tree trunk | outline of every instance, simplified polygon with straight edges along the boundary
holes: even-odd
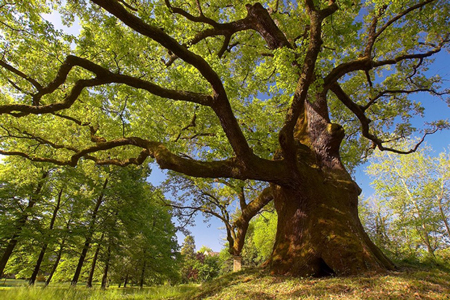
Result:
[[[242,268],[242,257],[240,256],[233,256],[233,272],[237,272],[241,270]]]
[[[143,287],[144,283],[145,271],[146,267],[146,263],[145,258],[144,260],[141,273],[140,283],[139,285],[141,290]]]
[[[41,264],[48,246],[48,242],[46,241],[42,247],[42,248],[37,261],[33,272],[30,278],[29,283],[30,285],[34,285],[35,283],[36,278],[39,272]],[[62,188],[58,194],[57,201],[57,202],[52,215],[51,221],[49,227],[49,234],[53,230],[54,224],[56,220],[56,217],[60,207],[62,194],[63,193],[63,189]]]
[[[125,277],[124,284],[123,288],[124,287],[125,289],[127,286],[128,281],[129,277],[128,271]]]
[[[246,236],[251,219],[266,205],[273,200],[272,190],[269,188],[265,188],[260,194],[260,195],[247,204],[243,186],[242,186],[239,194],[238,192],[239,204],[240,202],[241,215],[233,222],[232,227],[229,223],[225,223],[227,231],[227,239],[229,243],[229,252],[233,257],[233,272],[239,272],[242,268],[242,260],[241,253],[244,246]]]
[[[99,251],[101,247],[101,243],[103,239],[104,235],[104,233],[102,233],[102,235],[100,239],[100,241],[95,252],[92,262],[90,271],[87,282],[86,286],[89,288],[93,287],[92,286],[93,275],[94,275],[96,264],[98,257]]]
[[[45,287],[48,286],[51,281],[52,278],[59,264],[62,255],[63,247],[64,249],[65,240],[66,239],[64,239],[61,244],[56,259],[54,263],[51,271],[46,281],[45,286]]]
[[[318,93],[313,101],[306,101],[295,126],[294,138],[296,142],[296,146],[287,144],[277,155],[284,157],[289,165],[291,181],[284,185],[271,184],[275,207],[278,215],[277,232],[273,252],[266,264],[272,273],[299,276],[355,275],[367,271],[382,271],[395,268],[394,264],[376,247],[365,232],[358,216],[358,196],[361,190],[345,169],[340,159],[339,149],[345,134],[341,126],[331,123],[328,114],[326,94]],[[280,142],[285,138],[280,135]]]
[[[89,249],[94,231],[95,223],[98,211],[101,204],[103,200],[104,192],[107,186],[108,180],[109,179],[106,179],[103,186],[101,193],[96,202],[96,204],[92,213],[91,219],[87,235],[82,251],[80,255],[79,261],[72,280],[71,282],[71,286],[76,286],[77,283],[80,275],[81,274],[81,270],[85,260],[87,252]]]
[[[278,225],[274,249],[268,264],[273,273],[300,276],[318,276],[359,274],[366,271],[377,271],[394,268],[394,266],[370,240],[365,232],[359,219],[357,207],[359,190],[352,181],[333,180],[327,177],[319,170],[315,170],[311,168],[307,177],[296,187],[284,187],[273,185],[273,189],[275,205],[278,215]]]
[[[111,255],[111,241],[109,241],[107,252],[107,256],[106,256],[104,272],[103,274],[101,286],[102,289],[106,289],[107,285],[108,272],[109,268],[110,261]]]
[[[29,216],[29,212],[34,206],[38,200],[46,178],[48,175],[47,171],[43,173],[43,174],[41,179],[38,184],[36,189],[30,197],[28,204],[22,214],[16,222],[16,229],[14,234],[10,240],[0,261],[0,277],[3,276],[4,269],[13,251],[16,246],[23,227],[24,227],[27,221]]]

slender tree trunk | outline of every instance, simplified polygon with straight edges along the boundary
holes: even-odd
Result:
[[[127,271],[124,282],[124,286],[122,287],[126,288],[127,286],[127,285],[129,278],[129,274]]]
[[[87,282],[86,286],[89,288],[93,287],[92,286],[93,275],[94,275],[96,264],[98,257],[99,251],[101,247],[101,243],[104,237],[104,233],[102,233],[102,237],[101,235],[100,241],[95,252],[92,262],[90,271]]]
[[[82,267],[91,243],[93,234],[98,211],[101,204],[103,200],[104,192],[106,189],[108,181],[108,179],[106,179],[103,186],[101,193],[96,202],[96,204],[92,213],[92,214],[88,231],[86,239],[75,271],[73,278],[71,282],[71,286],[76,286],[78,280],[81,273]]]
[[[52,269],[48,277],[44,287],[48,286],[59,264],[62,254],[65,244],[67,237],[67,233],[63,235],[63,236],[57,256],[52,268]],[[69,231],[72,220],[70,218],[67,222],[66,227],[66,232],[70,232]]]
[[[447,233],[448,237],[449,239],[450,237],[450,228],[449,224],[447,220],[447,218],[443,210],[442,205],[443,204],[439,203],[439,206],[441,217],[443,221],[446,228]]]
[[[442,203],[444,196],[444,185],[445,181],[443,178],[442,181],[440,195],[436,197],[438,197],[438,204],[441,217],[441,219],[443,220],[447,233],[449,239],[450,237],[450,227],[447,218],[446,213],[445,215]]]
[[[426,246],[427,248],[428,253],[430,257],[435,258],[434,249],[431,244],[429,231],[427,228],[427,223],[417,202],[414,195],[410,192],[409,188],[405,180],[402,175],[401,171],[394,164],[394,167],[398,175],[399,176],[406,193],[407,194],[410,201],[414,206],[419,219],[418,221],[416,217],[415,219],[420,223],[420,227],[419,229],[417,225],[416,228],[417,232],[418,230],[419,235]]]
[[[144,282],[145,273],[146,265],[146,261],[144,256],[144,258],[141,274],[140,283],[139,285],[141,290],[143,288]],[[145,253],[144,251],[144,255],[145,257]]]
[[[107,254],[105,262],[105,266],[103,275],[102,279],[101,288],[106,290],[108,278],[108,274],[110,262],[111,254],[111,241],[109,241],[108,245]]]
[[[33,272],[30,278],[29,283],[30,285],[34,285],[35,283],[36,278],[39,272],[41,264],[48,246],[48,242],[46,241],[42,247],[42,248],[37,261]],[[50,235],[52,230],[53,230],[57,215],[58,212],[60,208],[61,201],[63,190],[62,188],[58,194],[57,201],[57,202],[53,212],[49,227],[49,231]]]
[[[233,226],[226,224],[227,232],[227,239],[229,243],[229,251],[233,258],[233,273],[242,270],[242,259],[241,255],[250,221],[263,207],[273,200],[272,192],[270,188],[265,188],[258,197],[254,199],[249,203],[247,205],[243,186],[238,195],[241,211],[241,215],[233,222]]]
[[[63,239],[62,244],[61,242],[60,248],[57,255],[56,259],[54,263],[51,271],[46,281],[45,286],[45,287],[48,286],[51,281],[52,278],[59,264],[62,254],[63,248],[64,250],[65,239]]]
[[[144,280],[146,265],[146,249],[144,249],[143,252],[143,260],[141,273],[140,282],[139,287],[140,285],[140,289],[142,289],[144,284]]]
[[[27,221],[29,216],[29,212],[34,206],[39,199],[43,186],[48,175],[47,171],[42,174],[41,179],[38,184],[35,191],[34,191],[29,199],[28,205],[25,209],[22,214],[16,222],[16,227],[15,232],[9,241],[7,246],[0,260],[0,277],[2,276],[7,263],[12,253],[18,242],[22,229],[25,225]]]

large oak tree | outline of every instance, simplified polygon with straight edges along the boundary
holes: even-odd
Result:
[[[254,1],[220,0],[153,0],[96,0],[58,1],[32,0],[1,4],[1,94],[0,98],[1,138],[0,154],[21,156],[36,161],[75,166],[81,160],[92,160],[99,164],[127,165],[155,161],[160,167],[196,177],[248,179],[270,182],[278,217],[278,228],[273,252],[267,264],[274,273],[300,275],[355,274],[363,271],[391,269],[395,267],[370,240],[364,231],[357,214],[359,188],[347,171],[372,148],[397,152],[411,152],[417,148],[402,150],[387,148],[384,142],[415,133],[408,120],[423,108],[411,98],[425,92],[438,96],[446,92],[438,89],[442,78],[425,73],[431,58],[448,47],[450,29],[448,0],[359,1],[341,0],[266,1],[261,4]],[[66,25],[77,22],[83,27],[78,37],[69,36],[57,30],[40,16],[44,12],[50,13],[49,2],[62,14]],[[422,131],[424,136],[445,126],[444,122],[436,122]],[[343,166],[341,154],[349,164]]]

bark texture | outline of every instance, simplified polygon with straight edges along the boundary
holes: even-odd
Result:
[[[272,256],[268,264],[273,273],[300,276],[317,276],[358,274],[368,271],[381,271],[395,267],[374,244],[370,241],[361,224],[358,216],[357,205],[359,191],[354,183],[328,179],[322,175],[320,170],[310,170],[308,178],[297,188],[274,187],[275,206],[278,213],[278,226],[275,244]]]

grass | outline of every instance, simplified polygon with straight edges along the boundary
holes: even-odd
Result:
[[[112,287],[105,290],[98,288],[89,289],[83,286],[79,286],[75,288],[70,288],[68,284],[62,284],[50,285],[44,289],[39,285],[32,287],[26,286],[27,282],[22,280],[9,280],[5,282],[0,282],[0,299],[17,300],[106,300],[134,299],[138,300],[143,299],[172,299],[176,296],[182,295],[196,289],[197,285],[158,286],[152,287],[146,287],[142,289],[136,288],[116,288]]]
[[[397,272],[391,272],[384,274],[368,274],[360,276],[340,278],[295,278],[269,275],[259,270],[248,270],[232,275],[226,275],[210,283],[202,285],[198,290],[182,295],[178,299],[215,299],[219,300],[236,299],[242,300],[247,299],[256,299],[260,300],[271,299],[342,299],[350,300],[356,299],[450,299],[450,270],[443,268],[404,268]]]
[[[46,300],[71,299],[100,299],[104,300],[115,299],[171,299],[184,300],[207,299],[226,300],[237,299],[241,300],[250,299],[264,300],[269,299],[392,299],[450,299],[450,271],[444,268],[430,267],[404,267],[400,271],[383,274],[367,274],[359,276],[340,278],[296,278],[270,275],[259,269],[251,269],[232,274],[228,274],[200,286],[194,285],[162,286],[145,288],[141,290],[136,288],[110,288],[105,291],[96,288],[90,289],[80,286],[75,289],[69,288],[65,285],[58,285],[44,289],[37,287],[16,286],[21,282],[8,281],[8,285],[4,285],[3,279],[0,283],[0,299]]]

